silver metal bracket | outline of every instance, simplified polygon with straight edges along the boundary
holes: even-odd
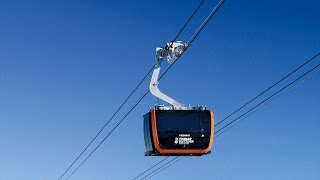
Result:
[[[168,96],[160,91],[158,87],[159,81],[159,77],[161,66],[162,60],[166,57],[169,64],[173,64],[182,54],[187,47],[188,45],[185,43],[180,42],[182,41],[177,41],[175,42],[171,42],[166,44],[165,48],[156,48],[156,63],[153,72],[149,88],[151,93],[158,98],[170,104],[171,104],[173,109],[178,109],[185,110],[190,108],[185,106],[183,104]]]

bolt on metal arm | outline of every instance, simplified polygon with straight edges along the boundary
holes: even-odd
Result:
[[[169,64],[173,64],[182,54],[188,45],[180,41],[176,41],[176,42],[167,43],[166,47],[164,48],[156,48],[156,63],[153,72],[149,88],[151,93],[158,98],[172,105],[174,110],[175,109],[188,109],[183,104],[168,96],[160,91],[158,87],[159,81],[159,76],[162,62],[164,57],[168,57],[167,58]]]

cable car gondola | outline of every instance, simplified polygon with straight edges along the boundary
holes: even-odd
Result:
[[[168,61],[171,65],[182,54],[187,45],[179,41],[168,43],[165,48],[157,48],[156,63],[150,83],[150,92],[157,97],[171,104],[171,106],[157,106],[144,115],[144,137],[146,150],[145,155],[148,156],[198,156],[208,154],[210,153],[213,141],[214,123],[214,113],[202,106],[192,107],[187,107],[161,92],[158,88],[158,79],[160,71],[160,68],[163,57],[167,56]]]
[[[213,112],[208,110],[166,110],[154,109],[144,115],[144,134],[146,150],[145,156],[174,155],[176,156],[181,155],[201,155],[210,153],[210,150],[212,146],[214,126]]]

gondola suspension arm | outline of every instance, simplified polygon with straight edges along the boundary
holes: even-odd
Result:
[[[163,48],[156,48],[156,63],[153,72],[149,88],[151,93],[158,98],[172,105],[173,109],[179,109],[183,110],[188,108],[187,107],[183,105],[183,104],[168,96],[159,90],[158,86],[159,82],[159,77],[161,66],[164,57],[165,58],[166,57],[169,64],[173,64],[182,54],[187,47],[188,45],[185,43],[180,42],[182,41],[174,41],[176,42],[172,42],[165,44],[167,45]]]

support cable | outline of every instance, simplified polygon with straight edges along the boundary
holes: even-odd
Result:
[[[320,52],[318,53],[312,57],[296,68],[285,76],[275,83],[273,84],[269,87],[260,93],[252,99],[233,112],[222,120],[215,124],[215,128],[217,126],[229,118],[233,115],[238,112],[245,107],[270,90],[283,81],[289,77],[300,69],[308,64],[315,59],[320,55]]]
[[[319,64],[315,66],[311,69],[306,72],[291,82],[276,92],[272,94],[272,95],[265,99],[264,100],[253,107],[251,108],[240,116],[227,124],[221,128],[217,131],[214,133],[217,133],[221,131],[227,127],[234,123],[258,107],[272,98],[281,92],[286,89],[293,84],[301,80],[306,76],[316,69],[320,67],[320,62]]]
[[[188,43],[188,45],[184,50],[182,54],[171,64],[167,67],[160,77],[159,80],[168,72],[177,61],[188,49],[204,28],[216,13],[218,11],[225,1],[226,0],[220,0],[210,13],[197,29],[189,39],[187,45]]]
[[[181,34],[189,23],[194,16],[200,8],[204,2],[206,0],[202,0],[196,8],[192,14],[183,26],[176,36],[173,40],[173,42],[176,41]]]
[[[188,43],[186,44],[191,44],[196,38],[208,23],[211,19],[218,11],[225,1],[226,0],[220,0],[218,3],[213,9],[207,17],[198,28],[188,41]]]
[[[164,170],[176,163],[184,158],[185,157],[182,157],[178,158],[170,164],[168,163],[166,163],[170,165],[168,165],[163,168],[159,170],[153,174],[146,178],[146,180],[151,178]]]
[[[110,131],[100,142],[92,151],[78,166],[68,177],[66,180],[68,179],[81,167],[92,155],[103,143],[114,131],[126,118],[133,110],[141,101],[148,93],[150,91],[146,91],[148,92],[145,92],[141,98],[135,103],[125,115]]]
[[[168,164],[172,162],[178,158],[180,156],[176,156],[176,157],[172,159],[163,165],[156,169],[150,173],[146,175],[139,180],[141,180],[145,179],[151,175],[155,172],[166,166]]]
[[[169,158],[169,156],[167,156],[167,157],[155,164],[151,167],[138,175],[131,180],[134,180],[141,176],[150,170],[157,166],[161,163]]]
[[[60,180],[70,169],[78,160],[89,147],[101,133],[112,120],[115,116],[122,108],[127,102],[138,88],[148,76],[152,71],[153,70],[153,66],[149,71],[138,84],[125,100],[118,108],[115,112],[104,125],[91,141],[89,143],[82,151],[77,157],[69,166],[63,173],[59,178],[58,180]]]

